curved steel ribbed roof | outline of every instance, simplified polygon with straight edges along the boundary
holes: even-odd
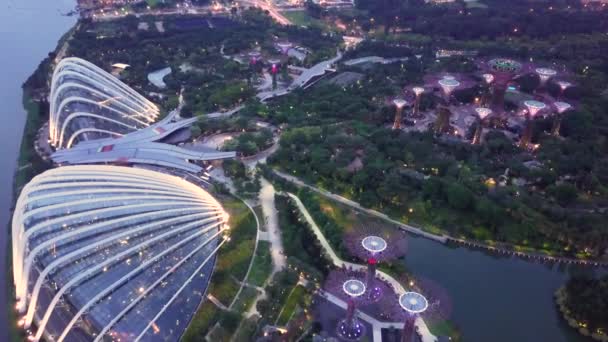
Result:
[[[69,57],[61,60],[54,70],[50,91],[50,117],[49,124],[51,144],[57,148],[67,148],[81,140],[90,140],[99,138],[118,137],[148,126],[158,117],[159,113],[157,106],[109,73],[89,62],[75,57]]]
[[[115,166],[62,166],[40,174],[24,187],[17,202],[12,223],[14,281],[18,300],[17,309],[26,316],[19,322],[28,328],[36,318],[38,329],[34,335],[37,340],[45,333],[55,339],[75,340],[79,335],[136,340],[143,337],[148,340],[151,334],[158,338],[179,336],[196,310],[205,291],[213,266],[213,256],[223,243],[222,235],[227,217],[219,202],[203,189],[178,177],[143,169]]]

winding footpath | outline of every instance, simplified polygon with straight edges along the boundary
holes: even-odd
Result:
[[[364,208],[358,203],[336,194],[334,194],[328,191],[317,188],[307,184],[295,177],[276,170],[272,170],[276,175],[300,187],[303,187],[315,192],[360,211],[389,222],[408,232],[442,243],[446,243],[448,241],[448,237],[444,235],[437,235],[423,231],[419,228],[411,226],[390,218],[386,215],[375,210]]]
[[[387,215],[377,211],[363,207],[358,203],[336,194],[330,192],[307,184],[295,177],[273,169],[274,174],[296,185],[296,186],[305,188],[359,211],[381,219],[398,226],[401,229],[413,234],[417,235],[442,243],[452,243],[464,246],[470,248],[479,248],[494,253],[508,255],[543,262],[554,262],[568,264],[575,264],[593,267],[604,267],[608,266],[608,261],[588,260],[564,257],[556,257],[539,253],[529,252],[523,252],[502,247],[495,246],[480,242],[467,240],[445,235],[437,235],[424,231],[419,228],[408,225],[393,219]]]
[[[357,264],[344,261],[337,255],[312,217],[304,205],[298,197],[291,193],[286,193],[290,198],[294,200],[298,208],[312,229],[317,239],[320,243],[323,249],[333,264],[339,268],[345,267],[364,271],[367,269],[365,265]],[[358,314],[364,320],[371,324],[373,328],[373,340],[377,342],[382,342],[381,329],[393,326],[399,328],[403,329],[403,323],[393,323],[381,322],[361,312]],[[437,342],[437,337],[432,334],[425,322],[421,318],[417,318],[415,323],[417,330],[421,337],[423,342]],[[407,290],[398,281],[388,274],[380,270],[376,270],[378,278],[390,284],[399,296]],[[345,309],[347,304],[334,296],[322,291],[322,295],[331,302]]]

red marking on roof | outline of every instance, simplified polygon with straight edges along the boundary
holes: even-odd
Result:
[[[157,127],[153,129],[155,130],[154,131],[159,134],[161,134],[167,131],[163,128],[161,127]]]
[[[106,145],[101,148],[101,152],[108,152],[113,150],[114,145]]]

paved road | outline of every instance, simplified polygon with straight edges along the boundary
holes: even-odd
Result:
[[[259,195],[259,199],[265,217],[268,240],[271,244],[271,254],[273,265],[273,270],[270,279],[277,272],[286,267],[286,260],[282,243],[278,221],[278,217],[274,199],[275,193],[274,187],[265,179],[261,177],[261,190]]]

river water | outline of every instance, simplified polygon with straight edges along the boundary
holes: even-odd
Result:
[[[561,319],[553,301],[553,293],[573,274],[602,272],[606,271],[582,266],[541,264],[510,257],[492,255],[485,252],[461,247],[450,247],[422,238],[414,237],[410,239],[408,252],[405,263],[413,273],[433,281],[446,290],[451,301],[452,313],[450,318],[456,323],[463,333],[464,341],[519,342],[550,342],[593,341],[579,335]]]
[[[452,300],[453,311],[452,318],[464,333],[465,341],[482,342],[557,342],[586,341],[561,321],[554,307],[551,294],[567,279],[569,273],[581,270],[532,263],[516,259],[495,257],[482,252],[461,248],[450,248],[422,238],[411,238],[406,265],[415,273],[434,280],[446,289]],[[12,182],[25,116],[21,101],[21,85],[47,53],[55,48],[57,41],[75,22],[75,18],[60,15],[74,8],[75,0],[4,0],[0,5],[0,64],[2,68],[0,80],[0,110],[2,121],[0,125],[0,153],[1,157],[0,180],[0,223],[3,228],[9,221],[9,210],[12,203]],[[7,341],[6,285],[10,278],[0,280],[0,341]],[[6,259],[7,231],[0,233],[0,275],[6,275]]]
[[[26,115],[22,107],[22,96],[21,85],[46,55],[54,49],[60,36],[75,24],[76,18],[60,15],[74,8],[75,0],[1,0],[0,5],[0,115],[2,121],[0,125],[0,228],[0,312],[0,341],[8,341],[7,328],[7,291],[6,284],[12,279],[6,276],[6,267],[7,225],[10,221],[9,212],[12,202],[12,187],[13,173],[17,166],[17,157]]]

